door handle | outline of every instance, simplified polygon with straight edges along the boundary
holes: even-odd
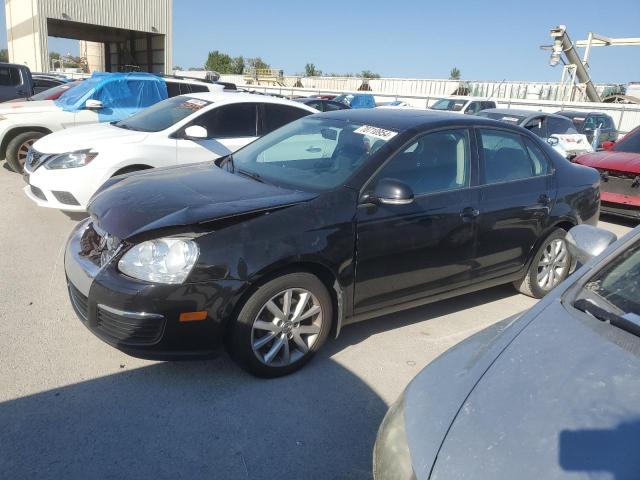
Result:
[[[472,207],[466,207],[460,212],[460,216],[465,223],[470,222],[477,218],[480,214],[479,210]]]

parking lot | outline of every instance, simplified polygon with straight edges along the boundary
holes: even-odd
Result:
[[[179,363],[153,362],[131,358],[101,342],[80,324],[68,303],[63,266],[63,246],[75,221],[56,210],[40,209],[22,194],[22,177],[0,168],[1,233],[2,257],[0,274],[2,293],[0,311],[0,445],[0,477],[5,478],[274,478],[318,478],[365,479],[371,477],[371,452],[378,426],[387,409],[415,374],[446,349],[485,327],[530,307],[535,301],[504,286],[346,327],[339,339],[331,341],[308,367],[293,375],[275,380],[261,380],[244,373],[223,354],[215,360]],[[630,229],[631,223],[609,219],[601,224],[620,235]]]

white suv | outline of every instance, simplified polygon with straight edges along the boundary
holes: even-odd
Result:
[[[47,135],[36,142],[28,154],[24,177],[28,184],[24,189],[25,194],[40,206],[70,211],[85,211],[89,200],[99,187],[112,176],[155,167],[163,167],[211,160],[230,154],[259,137],[297,119],[318,111],[301,103],[269,96],[244,93],[221,92],[184,95],[164,100],[122,121],[74,128]]]
[[[6,159],[10,169],[21,173],[30,146],[38,139],[52,132],[76,126],[122,119],[142,109],[137,98],[117,97],[127,95],[127,91],[110,79],[118,75],[126,78],[126,83],[132,87],[128,90],[136,93],[144,89],[147,83],[165,81],[168,97],[184,94],[204,92],[219,92],[224,90],[224,85],[193,79],[187,79],[166,77],[161,79],[155,75],[135,73],[131,74],[100,74],[82,82],[77,86],[69,90],[58,100],[52,100],[0,104],[0,159]],[[167,97],[147,97],[148,102],[147,106]],[[75,108],[65,108],[68,103]],[[113,108],[114,104],[118,104],[118,108]],[[73,99],[65,103],[65,99]]]

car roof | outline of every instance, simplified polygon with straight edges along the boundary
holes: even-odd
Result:
[[[562,110],[564,111],[555,112],[559,115],[565,116],[568,117],[586,117],[590,115],[607,115],[606,113],[597,111],[582,111],[566,110]]]
[[[522,109],[495,108],[493,109],[487,109],[480,111],[483,113],[494,113],[506,115],[511,115],[522,116],[526,118],[537,116],[543,116],[548,117],[561,118],[566,120],[566,117],[561,116],[557,114],[546,112],[530,110]]]
[[[519,128],[499,121],[470,115],[461,115],[457,113],[405,108],[371,108],[367,109],[350,109],[319,113],[314,116],[327,118],[390,129],[398,132],[410,129],[424,130],[432,127],[445,126],[450,124],[471,126],[475,125],[498,126],[502,128],[512,128],[519,131]]]
[[[254,102],[261,103],[270,103],[286,105],[302,108],[311,112],[316,112],[318,111],[300,102],[267,95],[256,94],[234,91],[214,91],[212,92],[205,92],[186,94],[181,96],[203,100],[217,104]]]

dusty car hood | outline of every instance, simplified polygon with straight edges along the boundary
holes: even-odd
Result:
[[[297,203],[314,198],[317,194],[286,189],[260,182],[222,170],[208,162],[192,165],[150,170],[115,178],[105,184],[98,192],[89,205],[88,210],[91,216],[96,219],[101,228],[121,239],[126,239],[156,229],[196,224],[246,213]]]
[[[52,100],[44,100],[42,101],[30,101],[11,103],[7,103],[0,105],[0,115],[10,117],[11,115],[24,114],[45,113],[55,111],[62,111]]]
[[[431,478],[436,479],[479,478],[557,478],[561,477],[584,478],[610,473],[616,478],[636,478],[640,467],[640,458],[636,453],[635,446],[640,435],[640,365],[637,339],[622,331],[594,319],[585,320],[571,316],[557,300],[523,330],[496,360],[472,391],[460,409],[440,449]]]
[[[640,174],[640,154],[627,152],[607,151],[604,151],[582,156],[576,158],[574,162],[584,165],[599,169],[608,170],[615,170],[624,172],[628,172]]]
[[[89,148],[99,152],[101,147],[134,143],[138,143],[147,138],[148,133],[129,130],[119,128],[107,123],[108,124],[98,124],[75,127],[55,132],[46,136],[39,140],[34,144],[34,148],[39,152],[47,154],[64,153]]]

